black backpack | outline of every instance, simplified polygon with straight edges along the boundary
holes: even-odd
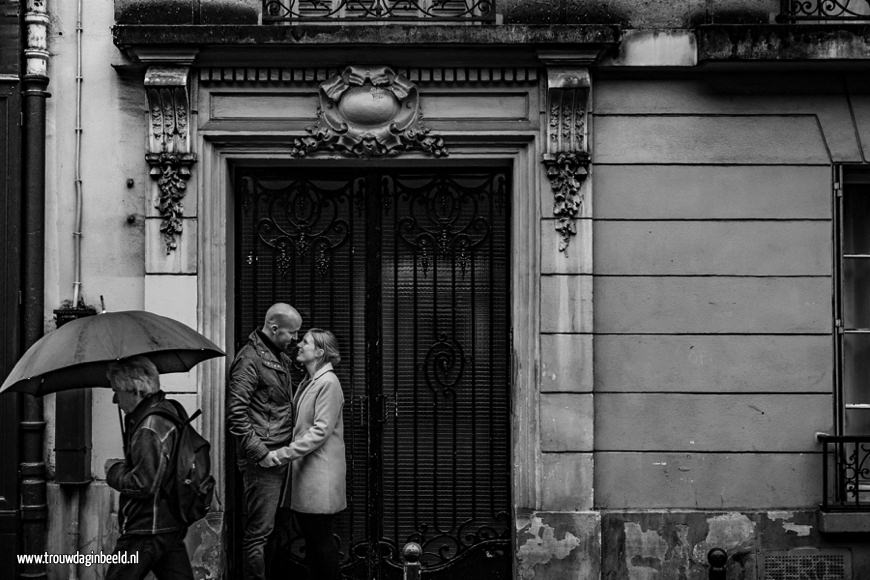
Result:
[[[171,470],[162,487],[169,498],[174,513],[185,525],[189,526],[205,516],[210,509],[214,493],[215,480],[211,473],[210,452],[210,443],[195,430],[191,423],[202,413],[200,409],[189,417],[181,404],[175,400],[165,399],[175,406],[176,414],[164,409],[156,408],[145,416],[155,414],[165,417],[175,424],[178,432],[171,462]]]

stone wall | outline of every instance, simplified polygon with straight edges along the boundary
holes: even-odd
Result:
[[[832,430],[831,245],[832,163],[861,161],[861,128],[853,122],[851,100],[864,101],[867,95],[814,94],[823,82],[804,85],[803,95],[785,94],[781,84],[726,74],[709,83],[686,79],[642,80],[619,75],[596,83],[593,155],[595,304],[594,371],[595,507],[602,512],[602,578],[706,578],[706,551],[717,546],[729,552],[729,578],[755,578],[769,552],[800,546],[831,547],[831,541],[819,535],[814,510],[821,500],[821,455],[815,432]],[[856,575],[866,566],[860,555],[854,561]]]

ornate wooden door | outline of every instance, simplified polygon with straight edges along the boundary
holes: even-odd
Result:
[[[304,316],[303,330],[316,325],[335,331],[342,348],[342,364],[336,369],[346,395],[344,413],[349,508],[338,517],[337,528],[346,579],[401,579],[401,548],[411,540],[423,546],[424,579],[511,577],[510,451],[509,188],[507,168],[437,169],[329,169],[243,168],[236,170],[237,217],[237,304],[239,339],[259,324],[263,312],[273,301],[288,301]],[[291,526],[277,540],[287,548],[275,551],[282,577],[304,578],[304,543]]]

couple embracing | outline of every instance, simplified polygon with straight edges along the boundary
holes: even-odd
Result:
[[[236,442],[238,462],[242,474],[245,515],[242,547],[244,580],[266,580],[265,547],[275,524],[275,515],[285,492],[290,494],[290,506],[306,544],[306,554],[312,577],[321,580],[339,580],[339,552],[332,532],[334,515],[346,507],[345,475],[346,471],[342,411],[344,399],[340,383],[333,369],[341,361],[337,341],[330,331],[311,327],[299,341],[302,318],[294,308],[285,303],[276,303],[267,310],[263,327],[252,332],[231,366],[228,383],[228,427]],[[298,345],[296,360],[305,366],[308,376],[294,389],[290,378],[291,358],[286,352]]]

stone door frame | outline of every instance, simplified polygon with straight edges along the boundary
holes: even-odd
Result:
[[[512,493],[515,509],[539,505],[536,492],[541,475],[537,419],[537,373],[539,322],[537,309],[528,306],[539,304],[540,256],[540,199],[526,192],[538,192],[548,185],[541,171],[534,137],[501,139],[494,135],[491,140],[451,147],[450,160],[469,163],[511,162],[512,202],[511,231],[513,248],[527,251],[513,251],[511,263],[511,331],[513,336],[512,403],[512,463],[515,467]],[[199,135],[198,215],[197,320],[201,332],[227,349],[228,357],[201,364],[197,376],[199,396],[204,418],[203,431],[211,441],[215,459],[226,457],[224,389],[213,386],[224,384],[235,334],[233,310],[234,251],[231,167],[236,163],[270,162],[311,167],[312,160],[294,159],[288,155],[286,146],[257,144],[248,137],[212,133]],[[221,501],[225,501],[226,466],[219,459],[214,467]],[[410,154],[389,163],[412,166],[428,158]],[[344,158],[331,156],[316,159],[330,159],[340,164],[354,164]]]

